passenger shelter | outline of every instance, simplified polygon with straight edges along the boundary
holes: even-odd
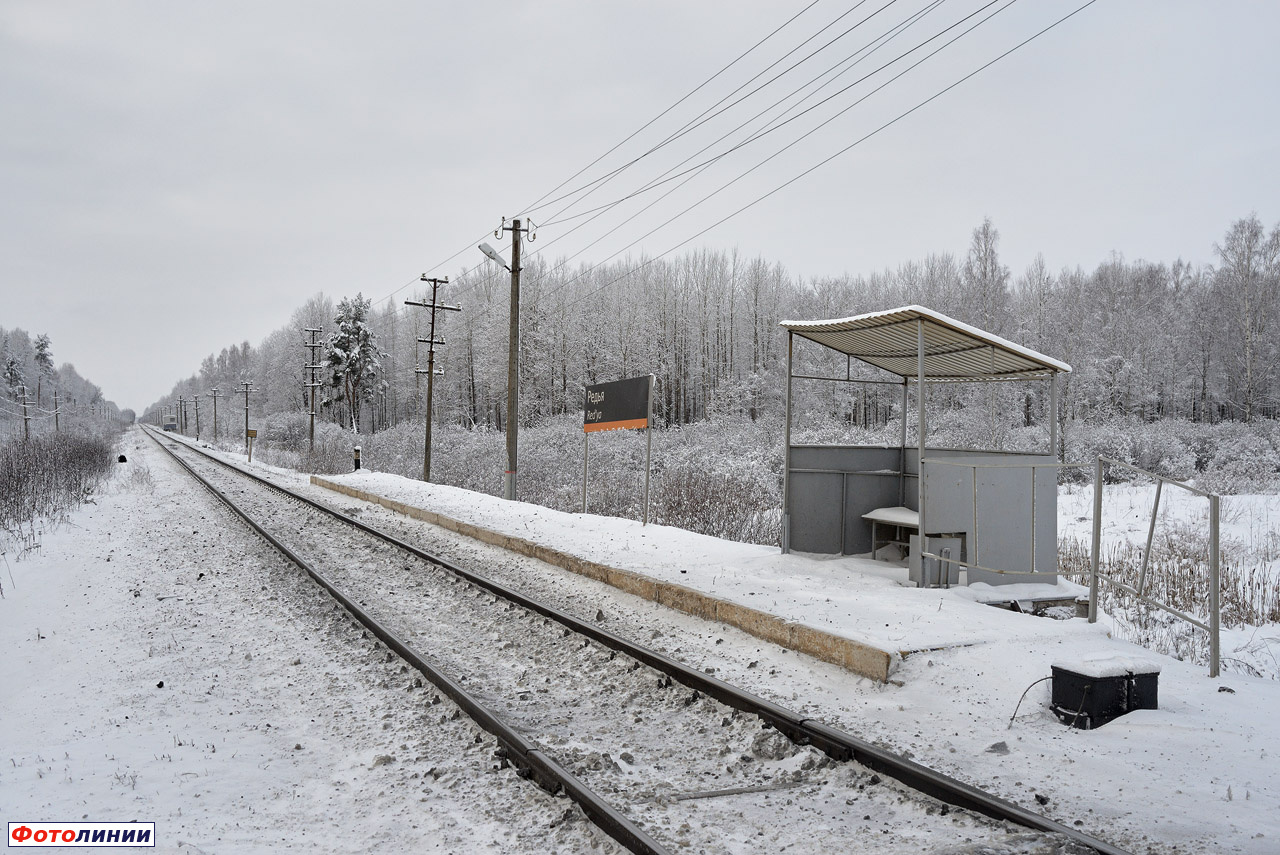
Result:
[[[782,550],[832,554],[870,554],[889,544],[898,544],[909,553],[909,579],[919,585],[954,584],[963,568],[970,583],[1056,582],[1057,412],[1058,376],[1071,370],[1067,364],[921,306],[909,306],[842,319],[780,322],[788,330]],[[1042,454],[929,447],[925,405],[930,384],[1010,381],[1048,382],[1050,391],[1049,448]],[[901,440],[899,446],[792,445],[792,388],[794,380],[902,385]],[[870,380],[853,377],[848,367],[844,378],[793,373],[796,336],[846,355],[846,367],[855,359],[901,378]],[[917,436],[914,448],[906,445],[910,389],[916,389]]]

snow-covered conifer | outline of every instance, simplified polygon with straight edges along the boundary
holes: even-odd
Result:
[[[350,412],[352,433],[359,433],[360,401],[371,400],[377,383],[381,360],[386,355],[378,350],[375,336],[367,323],[371,301],[359,293],[353,298],[345,298],[340,301],[334,320],[335,331],[329,336],[326,360],[331,370],[331,385],[337,389],[339,398],[347,402]]]

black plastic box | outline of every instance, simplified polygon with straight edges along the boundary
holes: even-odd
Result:
[[[1158,666],[1144,671],[1141,667],[1124,669],[1122,673],[1114,673],[1115,667],[1091,667],[1092,662],[1078,669],[1059,665],[1052,666],[1052,690],[1051,709],[1063,723],[1081,729],[1094,729],[1134,710],[1145,709],[1158,709]]]

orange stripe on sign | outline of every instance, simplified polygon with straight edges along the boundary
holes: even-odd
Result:
[[[635,419],[607,422],[584,424],[584,432],[593,432],[622,429],[627,429],[646,428],[648,425],[648,418]]]

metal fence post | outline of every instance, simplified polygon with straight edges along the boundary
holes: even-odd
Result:
[[[1098,578],[1100,566],[1100,549],[1102,505],[1103,462],[1101,457],[1097,457],[1095,461],[1094,482],[1094,510],[1090,583],[1088,622],[1096,624],[1098,607]]]
[[[1138,597],[1144,596],[1150,556],[1160,503],[1162,488],[1164,480],[1157,480],[1157,485],[1147,539],[1143,557],[1138,587]]]
[[[1220,605],[1219,526],[1220,496],[1211,494],[1209,498],[1210,510],[1210,589],[1209,593],[1210,627],[1210,677],[1219,677],[1220,655]]]

